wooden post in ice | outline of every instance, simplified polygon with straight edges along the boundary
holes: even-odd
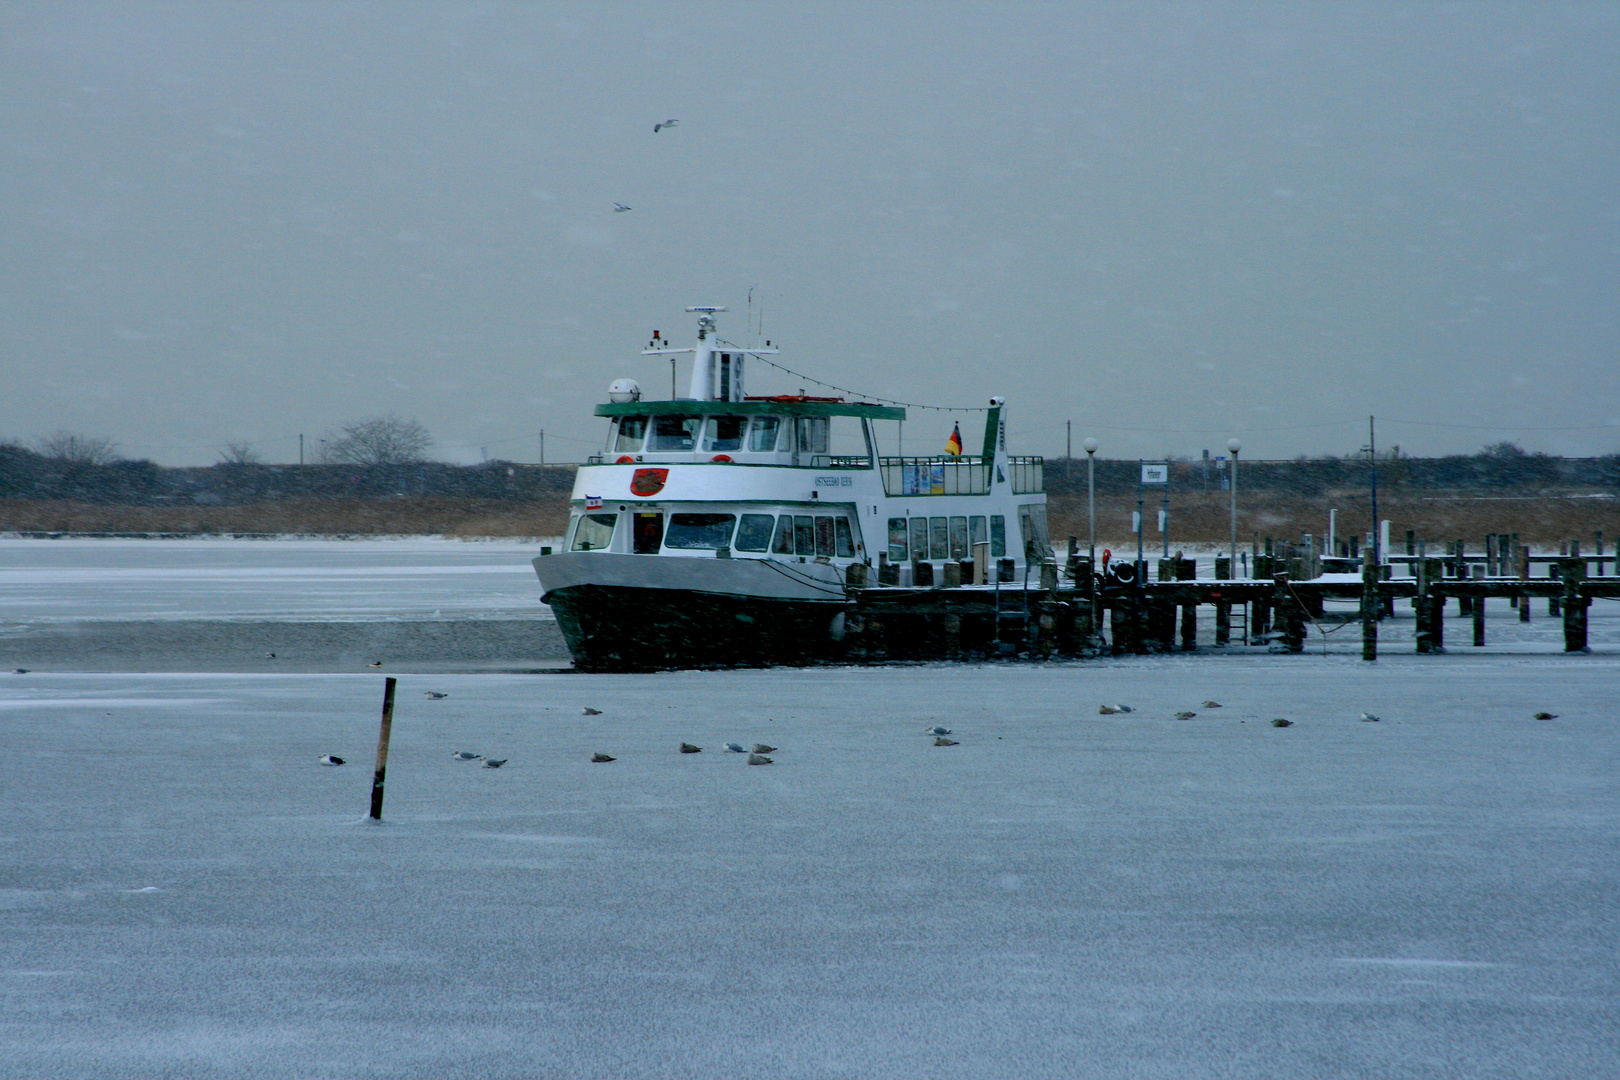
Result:
[[[1226,646],[1230,643],[1231,605],[1227,599],[1217,599],[1215,603],[1215,645]],[[1215,576],[1217,580],[1230,580],[1233,576],[1230,557],[1217,555],[1215,559]]]
[[[1374,558],[1374,548],[1369,544],[1363,551],[1361,615],[1362,629],[1362,657],[1365,662],[1377,660],[1378,621],[1380,615],[1381,601],[1378,588],[1380,569]]]
[[[1486,644],[1485,618],[1486,610],[1486,597],[1482,595],[1473,599],[1472,617],[1473,623],[1473,646],[1481,647]]]
[[[385,778],[396,684],[395,677],[386,677],[385,689],[371,799],[370,816],[373,820],[381,820],[384,796]]]
[[[1587,599],[1580,594],[1580,587],[1585,575],[1586,568],[1584,559],[1577,557],[1562,559],[1560,566],[1563,589],[1562,613],[1566,652],[1588,652],[1587,637]]]

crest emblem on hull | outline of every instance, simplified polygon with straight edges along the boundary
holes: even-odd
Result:
[[[666,483],[669,471],[667,468],[643,468],[635,470],[630,485],[631,494],[644,497],[656,495],[662,490]]]

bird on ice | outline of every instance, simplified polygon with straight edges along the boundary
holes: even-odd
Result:
[[[726,742],[725,747],[728,752],[740,753],[744,753],[748,752],[741,744],[733,742]]]
[[[596,763],[600,763],[611,762],[617,759],[612,756],[598,752],[592,754],[591,762]]]
[[[1360,720],[1364,722],[1378,722],[1382,719],[1377,715],[1364,711],[1360,713]]]
[[[504,765],[510,759],[486,759],[483,764],[482,768],[496,769]]]
[[[773,764],[773,759],[762,754],[752,753],[748,756],[747,765],[768,765]]]
[[[680,743],[679,752],[683,754],[690,754],[702,752],[702,747],[684,741]]]
[[[1207,700],[1202,703],[1202,707],[1209,708],[1218,708],[1222,707],[1219,702],[1212,700]]]
[[[321,764],[325,766],[340,766],[345,764],[345,759],[329,754],[325,754],[318,759]]]
[[[653,130],[655,134],[659,133],[661,130],[675,127],[680,122],[676,119],[668,119],[660,123],[655,123]]]
[[[25,674],[29,673],[30,669],[22,668],[18,668],[14,669],[14,674]]]
[[[755,743],[752,747],[753,754],[768,754],[776,752],[778,748],[762,743]]]
[[[601,715],[601,710],[586,706],[582,710],[582,715],[590,716]]]
[[[935,747],[945,746],[952,746],[959,745],[958,741],[950,739],[944,736],[935,736],[934,743]]]
[[[466,761],[479,760],[484,756],[466,751],[459,751],[452,754],[453,760]]]
[[[632,207],[621,203],[615,202],[614,207],[614,213],[621,213],[630,211]]]
[[[1110,715],[1134,712],[1133,708],[1129,706],[1121,704],[1109,705],[1100,705],[1098,711],[1100,715]]]
[[[1272,727],[1285,728],[1292,725],[1292,721],[1282,718],[1276,718],[1271,721]]]
[[[1557,714],[1553,714],[1543,711],[1539,711],[1533,714],[1535,719],[1540,720],[1549,720],[1557,718]]]
[[[1179,720],[1186,720],[1196,717],[1197,713],[1189,710],[1182,710],[1175,713],[1175,718]]]
[[[433,691],[426,691],[424,696],[436,700],[445,698],[449,695],[443,692]]]
[[[927,729],[926,733],[937,736],[942,736],[952,734],[951,730],[943,726],[937,725]]]
[[[373,668],[381,668],[383,665],[381,660],[370,663],[366,666]]]

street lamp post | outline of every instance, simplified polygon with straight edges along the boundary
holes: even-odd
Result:
[[[1096,564],[1095,547],[1094,464],[1094,456],[1100,444],[1094,437],[1087,437],[1081,445],[1088,456],[1088,518],[1089,532],[1088,553],[1094,573]]]
[[[1236,549],[1237,533],[1237,504],[1238,458],[1242,443],[1235,437],[1228,441],[1227,447],[1231,454],[1232,466],[1230,480],[1231,502],[1231,542],[1229,555],[1230,563],[1229,573],[1232,579],[1236,579],[1238,566]]]

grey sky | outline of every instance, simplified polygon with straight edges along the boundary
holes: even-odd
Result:
[[[251,440],[269,460],[296,460],[298,436],[386,410],[424,421],[449,460],[534,459],[543,426],[549,459],[579,460],[601,434],[589,411],[617,375],[667,394],[668,364],[637,355],[653,328],[688,339],[687,304],[731,304],[721,332],[741,340],[750,285],[785,363],[840,385],[912,401],[976,405],[995,392],[1011,399],[1015,449],[1062,454],[1065,420],[1103,440],[1105,457],[1193,453],[1239,434],[1250,457],[1355,451],[1377,412],[1381,439],[1417,453],[1466,452],[1503,437],[1556,453],[1620,451],[1620,32],[1616,4],[1237,4],[1213,5],[138,3],[76,4],[0,3],[0,436],[25,439],[60,427],[114,436],[130,456],[205,464],[227,440]],[[943,442],[951,419],[920,414],[906,427],[908,451]],[[755,388],[797,390],[786,377]]]

